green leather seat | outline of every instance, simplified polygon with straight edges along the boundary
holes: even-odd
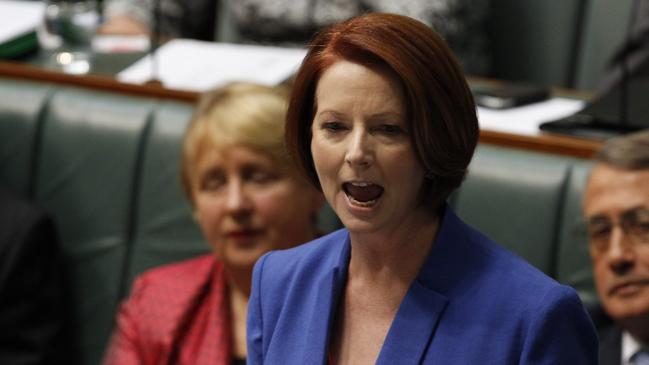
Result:
[[[592,161],[582,161],[572,166],[563,200],[564,204],[563,213],[560,219],[562,223],[557,240],[558,247],[556,277],[558,281],[573,286],[578,292],[581,298],[587,306],[593,307],[598,301],[594,288],[593,274],[588,249],[588,238],[582,212],[582,202],[583,192],[592,163]]]
[[[471,163],[468,176],[454,198],[455,209],[460,217],[495,240],[523,257],[543,271],[552,274],[555,266],[555,243],[559,221],[557,216],[560,211],[563,195],[563,188],[568,175],[569,163],[566,159],[548,155],[480,145]]]
[[[35,199],[52,212],[59,229],[70,288],[74,346],[79,352],[71,355],[71,360],[78,360],[82,364],[98,364],[111,329],[125,265],[128,243],[132,234],[133,208],[131,203],[134,198],[142,136],[149,119],[152,102],[138,98],[76,89],[60,88],[51,99],[45,114],[35,181]]]
[[[133,245],[130,253],[127,284],[122,294],[126,294],[134,277],[149,268],[170,262],[177,261],[207,252],[208,248],[192,215],[190,206],[181,188],[180,179],[180,161],[182,140],[193,110],[190,104],[166,102],[157,105],[153,114],[151,124],[146,133],[141,165],[139,171],[139,184],[137,196],[135,200],[136,216]]]
[[[40,135],[41,121],[45,106],[53,90],[52,86],[48,84],[0,79],[0,184],[17,195],[30,198],[32,193],[32,176],[35,165],[34,153],[38,145],[38,139]]]

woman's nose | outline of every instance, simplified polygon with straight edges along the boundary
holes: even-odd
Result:
[[[363,130],[359,128],[353,130],[349,137],[345,159],[348,164],[353,167],[369,167],[373,162],[374,158],[371,143],[368,134]]]
[[[229,183],[226,201],[226,207],[230,213],[240,213],[249,211],[251,207],[251,203],[244,185],[241,181],[232,181]]]

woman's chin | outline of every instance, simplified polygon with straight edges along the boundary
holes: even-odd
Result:
[[[250,250],[252,249],[232,249],[232,248],[221,254],[217,254],[217,258],[227,267],[231,269],[247,269],[251,270],[256,262],[266,251],[262,251],[258,249]]]
[[[354,216],[341,216],[340,218],[342,223],[345,227],[350,233],[372,233],[378,231],[379,227],[376,223],[369,219],[364,219],[360,217]]]

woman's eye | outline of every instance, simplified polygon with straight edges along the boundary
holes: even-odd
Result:
[[[382,125],[381,125],[377,128],[380,132],[392,135],[402,134],[405,131],[400,126],[392,124],[384,124]]]
[[[245,180],[258,184],[263,184],[271,182],[277,179],[277,175],[274,174],[269,172],[263,171],[251,171],[245,175],[248,175],[246,176],[245,176]]]
[[[220,176],[213,175],[211,176],[207,176],[201,180],[200,189],[204,191],[213,191],[217,190],[222,187],[225,183],[225,179],[224,178]]]
[[[344,130],[345,127],[343,123],[339,122],[326,122],[322,124],[322,129],[324,129],[331,132],[336,132]]]

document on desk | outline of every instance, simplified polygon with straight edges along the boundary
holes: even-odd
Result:
[[[7,42],[31,32],[35,31],[38,26],[42,21],[45,7],[43,2],[23,1],[0,0],[0,44]]]
[[[155,65],[150,55],[138,61],[117,75],[119,81],[141,84],[155,77],[160,80],[166,88],[201,92],[233,81],[242,81],[255,82],[267,85],[273,85],[278,84],[288,78],[296,72],[306,53],[306,49],[298,49],[208,42],[182,39],[169,41],[155,52],[156,61]],[[152,75],[155,71],[158,75]]]
[[[495,110],[482,107],[478,107],[478,116],[480,128],[485,130],[489,130],[526,135],[540,135],[541,132],[539,128],[540,124],[547,121],[559,119],[573,114],[584,108],[585,102],[581,100],[555,97],[544,101],[519,107],[509,109]]]

